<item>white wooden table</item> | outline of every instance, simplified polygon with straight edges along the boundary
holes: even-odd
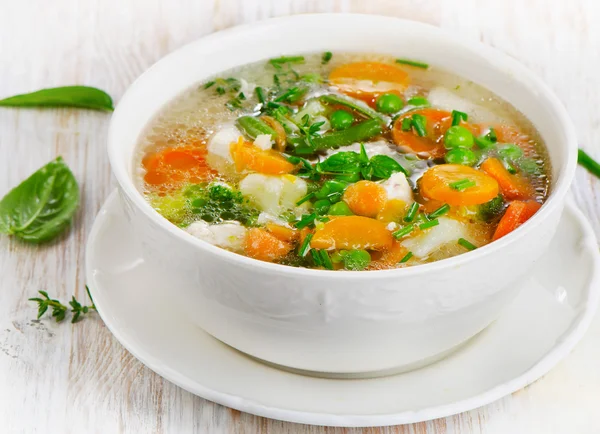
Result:
[[[124,350],[95,315],[78,324],[56,324],[47,319],[35,322],[35,307],[26,300],[42,288],[65,301],[73,294],[84,298],[84,245],[95,215],[114,186],[105,150],[109,114],[71,110],[1,110],[0,115],[0,195],[55,156],[62,154],[81,184],[83,203],[70,234],[55,243],[39,248],[0,237],[0,433],[357,433],[475,433],[498,434],[600,433],[598,406],[600,399],[600,316],[570,356],[534,385],[485,407],[444,419],[413,425],[363,430],[309,427],[264,419],[232,410],[191,395],[151,372]],[[55,85],[86,84],[106,89],[117,101],[131,82],[155,61],[183,44],[222,28],[275,16],[307,12],[355,12],[376,13],[424,21],[503,50],[530,67],[552,87],[573,117],[582,144],[596,157],[600,157],[600,17],[598,0],[465,0],[461,1],[425,0],[371,1],[363,0],[114,0],[92,1],[70,0],[0,0],[0,97]],[[600,235],[600,182],[579,168],[573,192],[576,199]]]

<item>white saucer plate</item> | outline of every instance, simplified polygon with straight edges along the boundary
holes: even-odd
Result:
[[[86,262],[88,283],[99,313],[110,330],[126,349],[151,369],[168,380],[197,395],[226,406],[265,417],[307,424],[354,427],[391,425],[417,422],[447,416],[479,407],[518,390],[540,378],[571,351],[587,329],[597,306],[600,292],[598,247],[592,230],[580,211],[572,204],[568,204],[550,248],[523,282],[521,293],[498,320],[454,354],[439,362],[418,370],[393,376],[364,380],[338,380],[309,377],[288,372],[263,364],[221,343],[194,325],[178,312],[169,296],[169,279],[147,266],[140,254],[121,209],[117,193],[113,192],[98,215],[88,241]]]

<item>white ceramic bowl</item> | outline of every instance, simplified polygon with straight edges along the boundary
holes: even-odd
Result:
[[[523,276],[546,249],[556,229],[576,164],[576,141],[574,129],[562,105],[549,89],[526,68],[502,53],[475,43],[462,41],[434,27],[409,21],[370,15],[325,15],[290,16],[218,32],[181,48],[155,64],[132,85],[118,105],[111,122],[108,148],[112,169],[118,181],[125,210],[147,261],[168,275],[173,284],[164,294],[176,299],[203,329],[222,341],[257,358],[296,369],[332,373],[377,373],[420,365],[450,351],[489,325],[515,296],[515,283]],[[135,146],[146,125],[167,102],[208,77],[233,67],[280,55],[324,51],[373,52],[418,59],[452,71],[486,87],[514,105],[531,120],[546,142],[552,165],[552,191],[548,200],[531,220],[506,237],[477,250],[450,259],[405,269],[362,272],[340,272],[294,268],[257,261],[207,244],[172,225],[152,209],[135,187],[132,178],[139,162],[133,160]]]

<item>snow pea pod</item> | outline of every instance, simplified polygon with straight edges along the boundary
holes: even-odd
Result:
[[[383,123],[387,125],[390,121],[389,117],[382,115],[361,101],[342,95],[331,94],[321,95],[320,100],[328,104],[335,104],[342,105],[351,109],[371,119],[376,119]]]
[[[347,146],[353,143],[366,141],[382,133],[382,125],[379,119],[372,119],[353,126],[345,130],[328,133],[313,139],[315,150],[322,150],[331,148]]]
[[[262,135],[266,134],[271,135],[272,140],[277,137],[277,132],[263,121],[255,117],[249,116],[242,116],[236,120],[237,126],[244,131],[246,135],[253,139],[255,139],[258,135]]]

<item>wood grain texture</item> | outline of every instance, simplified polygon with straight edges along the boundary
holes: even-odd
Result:
[[[361,430],[312,427],[274,421],[231,410],[194,396],[155,375],[124,350],[96,316],[76,325],[33,321],[36,309],[26,300],[42,288],[65,301],[72,294],[84,298],[84,244],[95,216],[113,186],[105,148],[109,114],[69,110],[0,110],[0,195],[58,154],[63,156],[81,183],[83,204],[71,231],[55,243],[38,249],[0,236],[0,433],[320,433],[485,434],[528,433],[600,433],[597,405],[600,395],[600,318],[596,318],[589,332],[569,357],[536,384],[481,409],[421,424]],[[600,110],[596,109],[600,96],[600,11],[596,0],[464,0],[459,3],[440,0],[180,0],[53,0],[0,0],[0,97],[56,85],[83,84],[105,88],[117,101],[130,83],[150,65],[169,52],[208,33],[231,26],[276,16],[310,12],[362,12],[409,18],[435,24],[469,39],[480,40],[517,58],[545,80],[565,104],[579,132],[582,145],[593,155],[600,158]],[[600,234],[600,183],[580,168],[572,191],[577,202]]]

